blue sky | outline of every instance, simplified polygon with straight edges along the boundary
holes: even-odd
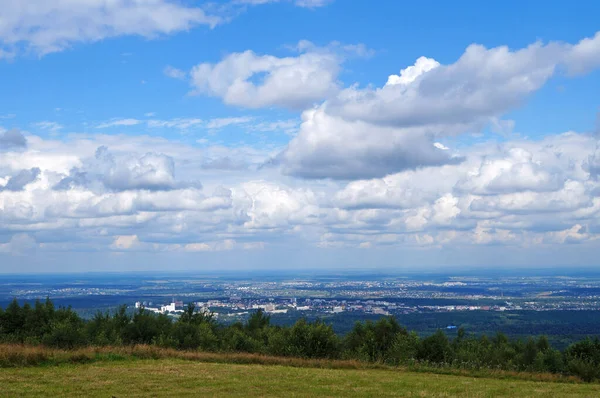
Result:
[[[328,0],[239,0],[215,2],[164,0],[71,1],[31,0],[28,8],[8,0],[0,2],[0,272],[41,272],[160,269],[325,267],[394,268],[595,266],[599,234],[600,35],[597,21],[600,5],[588,0],[568,6],[538,1],[488,4],[474,1],[417,3]]]

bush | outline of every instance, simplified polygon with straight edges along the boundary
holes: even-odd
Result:
[[[439,329],[436,333],[423,339],[417,350],[417,359],[434,363],[443,363],[452,361],[452,353],[450,344],[446,335]]]
[[[594,362],[590,360],[582,359],[576,358],[578,359],[571,359],[568,364],[568,369],[570,373],[579,377],[583,380],[587,382],[591,382],[600,378],[600,369]]]
[[[390,348],[387,362],[393,365],[408,364],[417,357],[417,355],[419,344],[419,339],[416,333],[414,332],[408,334],[398,333],[395,338]]]
[[[52,324],[50,332],[43,337],[43,344],[50,347],[54,347],[64,349],[72,349],[78,347],[84,346],[87,342],[82,329],[79,326],[67,321],[59,321]]]

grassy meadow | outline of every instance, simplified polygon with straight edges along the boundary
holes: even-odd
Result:
[[[244,354],[221,354],[167,350],[146,346],[126,348],[88,348],[75,351],[64,351],[45,348],[3,344],[0,348],[0,397],[173,397],[196,396],[240,396],[251,397],[274,396],[299,397],[326,396],[332,397],[353,396],[379,397],[390,396],[431,397],[485,397],[508,396],[541,397],[600,397],[600,383],[583,383],[572,377],[561,377],[549,374],[498,372],[494,373],[461,372],[439,369],[433,373],[425,369],[400,368],[349,361],[307,360]]]
[[[240,396],[251,397],[274,396],[299,397],[326,396],[332,397],[353,396],[377,397],[392,396],[427,397],[485,397],[508,396],[541,397],[591,397],[600,396],[600,385],[483,378],[374,369],[341,369],[303,368],[275,365],[250,365],[194,362],[178,359],[159,359],[161,360],[110,361],[42,367],[13,368],[0,370],[0,395],[10,397],[84,397],[173,397],[196,396]]]

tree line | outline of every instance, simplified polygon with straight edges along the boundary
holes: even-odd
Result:
[[[338,336],[329,325],[319,320],[312,322],[301,319],[290,326],[271,325],[270,317],[260,310],[252,313],[246,321],[227,325],[219,324],[211,313],[197,311],[193,304],[188,305],[179,318],[175,320],[164,314],[154,314],[141,308],[131,315],[123,305],[114,313],[98,312],[91,320],[85,320],[69,307],[56,308],[49,298],[45,302],[37,301],[32,305],[26,303],[22,306],[15,300],[3,310],[0,306],[0,342],[39,345],[67,349],[85,346],[114,346],[144,344],[187,350],[198,350],[220,352],[242,352],[305,358],[350,359],[392,365],[424,364],[430,366],[469,369],[487,369],[515,371],[547,372],[577,376],[587,381],[600,379],[600,340],[596,337],[577,342],[562,351],[553,348],[545,336],[523,340],[510,339],[501,332],[492,337],[468,335],[460,328],[456,337],[451,339],[441,330],[423,338],[401,326],[394,317],[383,317],[376,321],[357,322],[346,336]]]

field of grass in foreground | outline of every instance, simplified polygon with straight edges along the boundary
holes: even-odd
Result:
[[[600,384],[577,384],[501,379],[475,378],[471,377],[373,369],[328,369],[275,366],[193,362],[179,359],[105,361],[83,364],[0,369],[0,396],[15,397],[47,396],[136,397],[227,396],[246,396],[250,397],[269,396],[368,396],[373,397],[388,396],[447,397],[451,396],[470,397],[518,396],[531,397],[591,397],[600,396]]]

